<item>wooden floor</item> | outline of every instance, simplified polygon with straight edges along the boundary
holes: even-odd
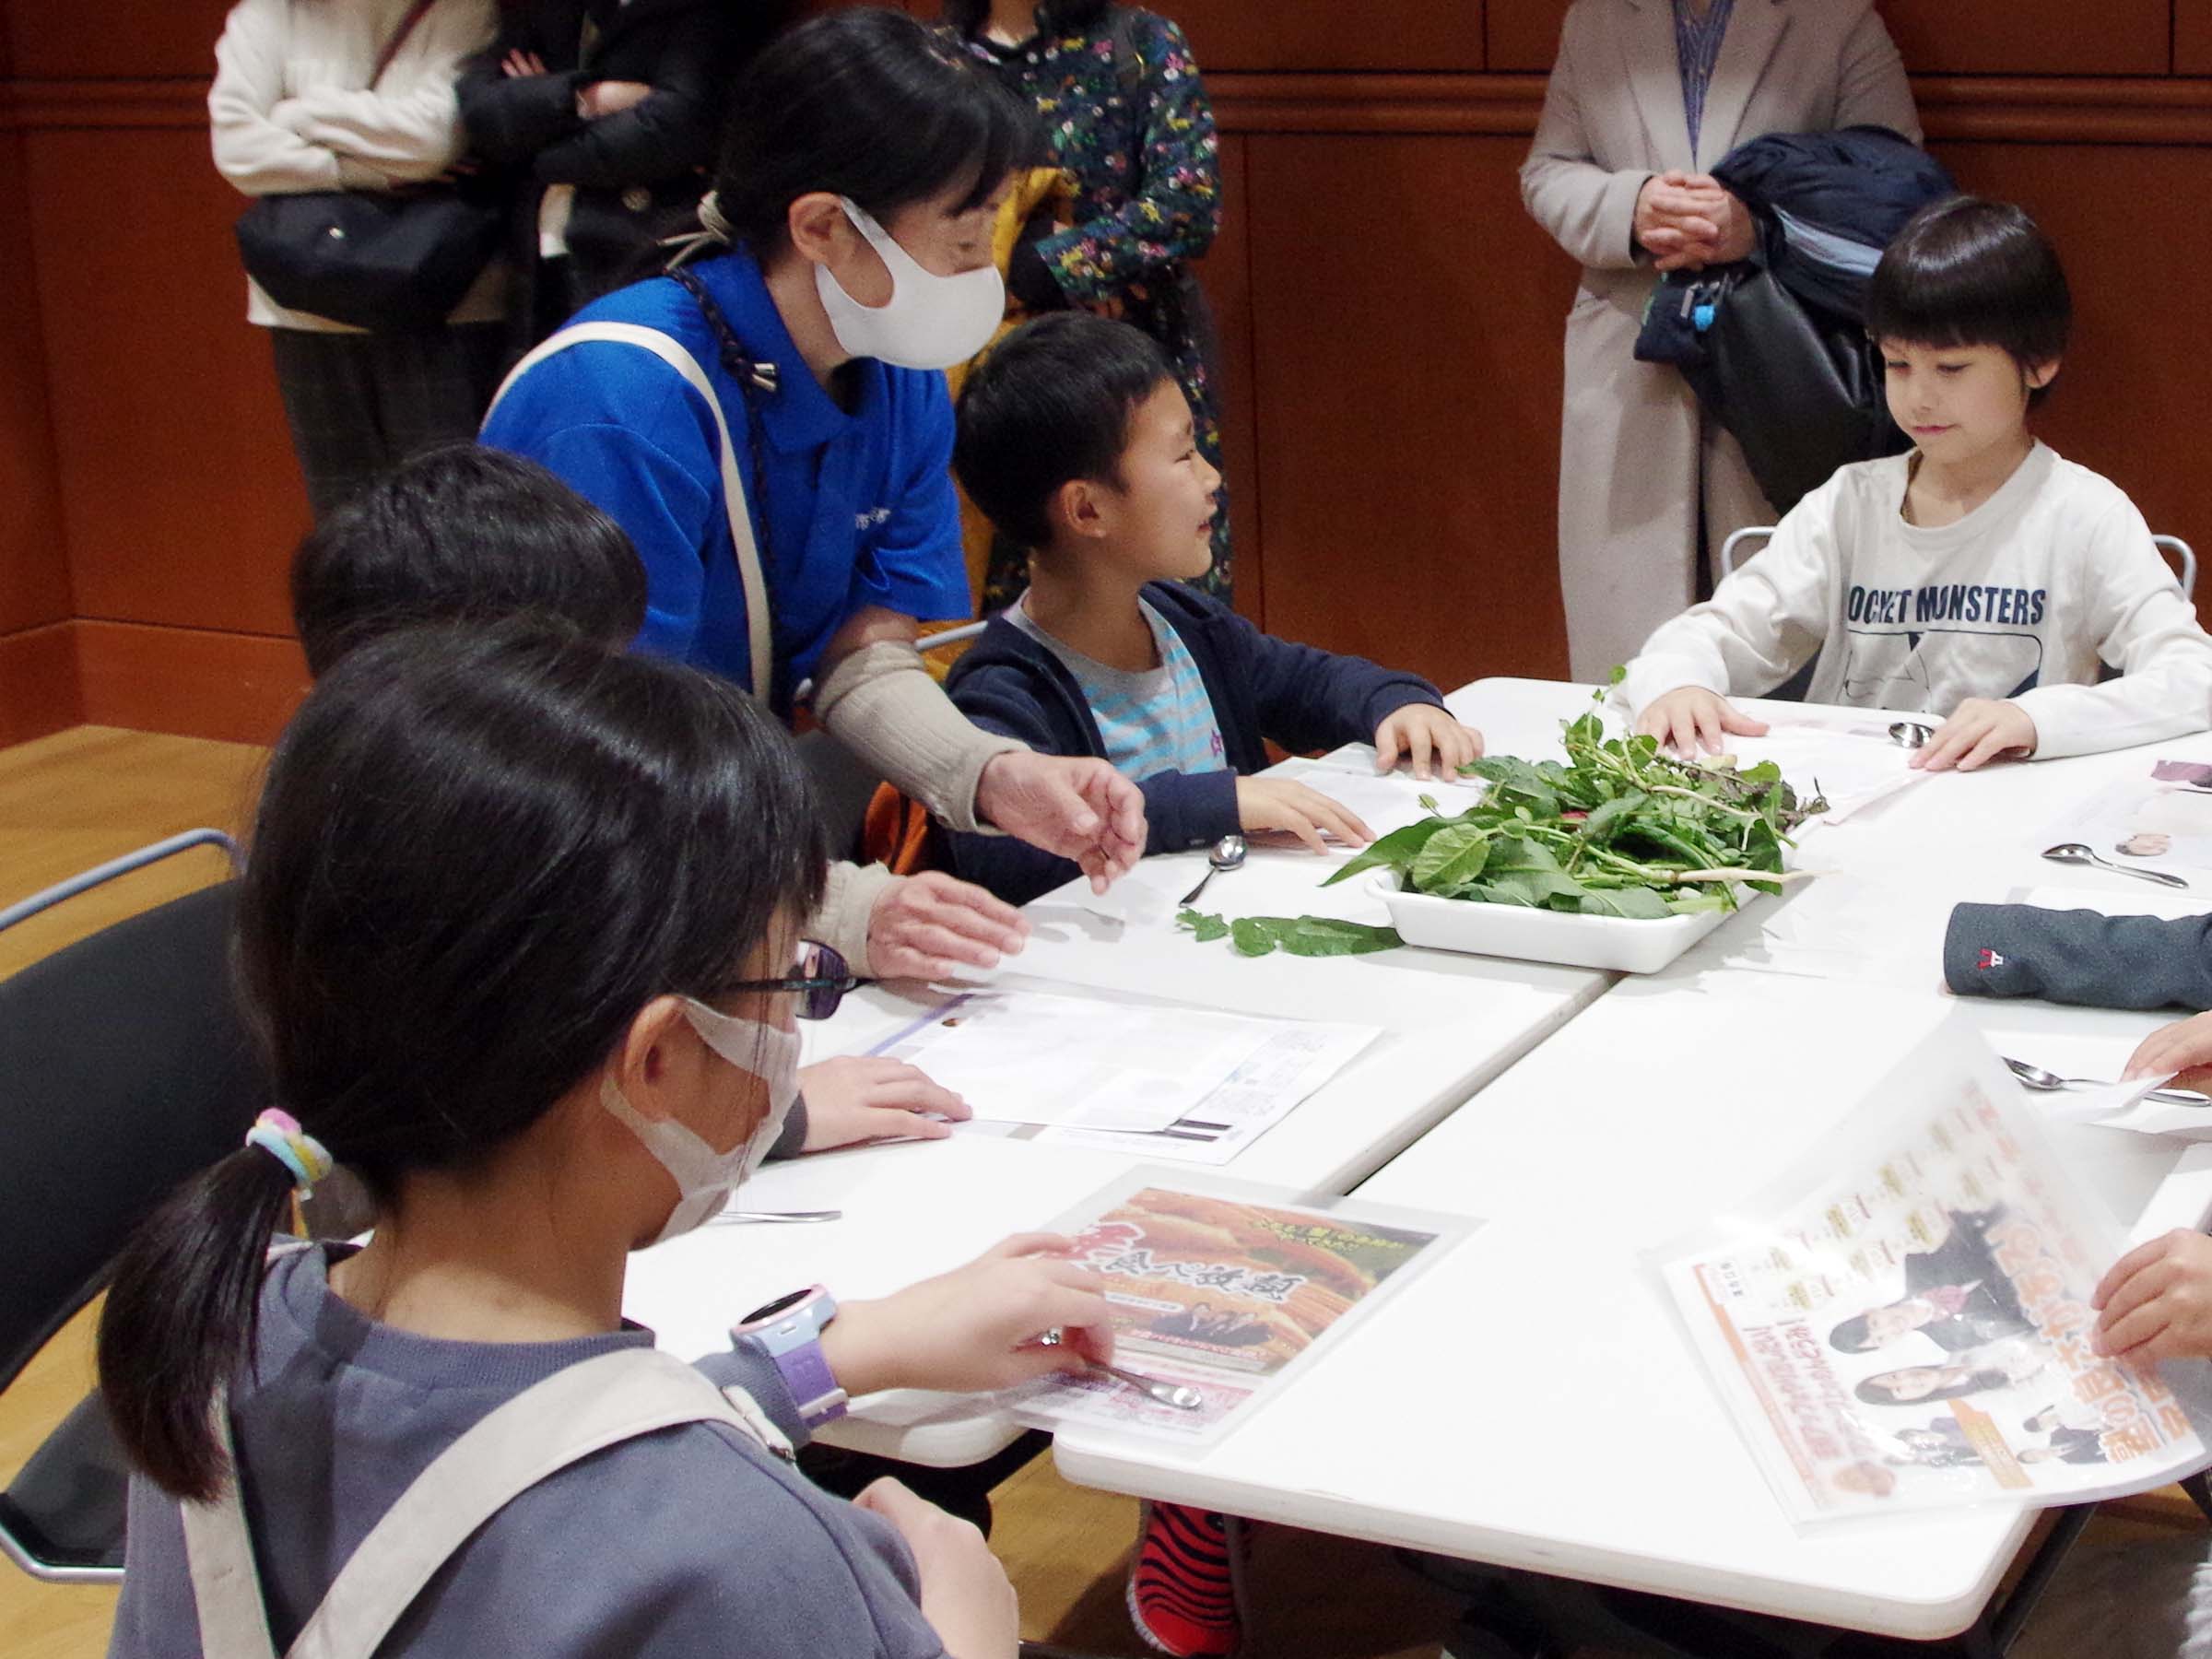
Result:
[[[247,819],[264,754],[251,747],[88,727],[0,751],[0,905],[167,834],[205,824],[235,831]],[[1404,1571],[1384,1550],[1280,1528],[1259,1532],[1251,1575],[1258,1608],[1251,1653],[1262,1659],[1434,1659],[1456,1613],[1453,1599]],[[1109,1659],[1135,1659],[1144,1653],[1123,1611],[1123,1575],[1137,1514],[1135,1501],[1066,1486],[1041,1458],[998,1488],[994,1542],[1020,1592],[1025,1635]],[[92,1659],[104,1652],[114,1596],[108,1591],[39,1585],[0,1564],[0,1654],[11,1659]],[[109,923],[221,877],[220,855],[197,850],[0,934],[0,977]],[[0,1399],[0,1474],[11,1476],[42,1436],[92,1384],[89,1313],[72,1324]],[[2113,1506],[2092,1526],[2085,1557],[2095,1560],[2147,1540],[2194,1536],[2197,1523],[2185,1500],[2171,1492]],[[2021,1658],[2072,1659],[2088,1649],[2037,1641],[2043,1623],[2063,1624],[2057,1613],[2032,1627]]]

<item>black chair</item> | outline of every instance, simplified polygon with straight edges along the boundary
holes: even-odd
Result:
[[[0,982],[0,1391],[9,1387],[41,1347],[93,1298],[130,1232],[174,1185],[237,1147],[267,1093],[231,991],[226,953],[236,884],[225,881],[119,923]],[[122,1571],[127,1469],[95,1394],[79,1405],[34,1453],[0,1500],[0,1551],[32,1576],[53,1582],[116,1582]],[[34,900],[10,909],[18,915],[44,906]]]

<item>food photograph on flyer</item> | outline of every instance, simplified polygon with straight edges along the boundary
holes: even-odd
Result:
[[[1825,1168],[1796,1185],[1802,1196],[1731,1224],[1727,1237],[1663,1253],[1657,1265],[1689,1335],[1785,1509],[1800,1520],[1992,1501],[2076,1502],[2163,1484],[2212,1460],[2179,1389],[2204,1399],[2203,1362],[2137,1368],[2097,1354],[2090,1291],[2123,1248],[2117,1231],[2078,1190],[1979,1040],[1956,1027],[1942,1029],[1899,1067],[1867,1109],[1888,1125],[1878,1136],[1830,1147]]]
[[[1114,1313],[1115,1362],[1124,1371],[1196,1394],[1180,1407],[1106,1373],[1057,1379],[1045,1399],[1055,1418],[1179,1433],[1208,1433],[1246,1406],[1268,1382],[1445,1241],[1439,1231],[1386,1224],[1366,1218],[1155,1184],[1141,1184],[1107,1203],[1091,1219],[1066,1222],[1075,1264],[1099,1275]]]

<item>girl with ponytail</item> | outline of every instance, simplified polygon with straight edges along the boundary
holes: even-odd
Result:
[[[735,1334],[731,1351],[683,1367],[620,1318],[625,1255],[709,1219],[771,1141],[794,1091],[794,1012],[819,1018],[852,983],[836,959],[795,937],[824,877],[806,783],[783,732],[727,681],[568,637],[479,628],[405,632],[349,653],[304,704],[272,759],[237,913],[236,965],[281,1102],[150,1221],[119,1262],[99,1336],[101,1389],[134,1464],[126,1579],[111,1652],[119,1655],[266,1655],[291,1648],[400,1654],[1013,1656],[1013,1594],[976,1532],[886,1481],[850,1505],[818,1493],[789,1463],[790,1449],[852,1394],[883,1387],[997,1388],[1103,1351],[1105,1306],[1050,1239],[1018,1238],[971,1265],[878,1301],[838,1304],[817,1287]],[[336,1163],[359,1174],[378,1208],[370,1243],[269,1249],[293,1199]],[[1069,1326],[1079,1353],[1037,1340]]]

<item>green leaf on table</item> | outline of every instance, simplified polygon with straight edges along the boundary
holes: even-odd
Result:
[[[1202,913],[1187,907],[1179,912],[1175,919],[1178,924],[1193,930],[1198,943],[1208,943],[1229,935],[1231,927],[1218,913]]]
[[[1265,918],[1237,918],[1230,924],[1230,933],[1234,948],[1241,955],[1255,957],[1272,953],[1277,947],[1278,936]]]
[[[1208,942],[1228,936],[1237,953],[1253,958],[1271,954],[1278,949],[1294,956],[1315,958],[1365,954],[1402,947],[1402,937],[1392,928],[1325,917],[1246,917],[1225,923],[1219,915],[1208,915],[1186,910],[1177,916],[1178,922],[1193,928],[1198,942]]]

